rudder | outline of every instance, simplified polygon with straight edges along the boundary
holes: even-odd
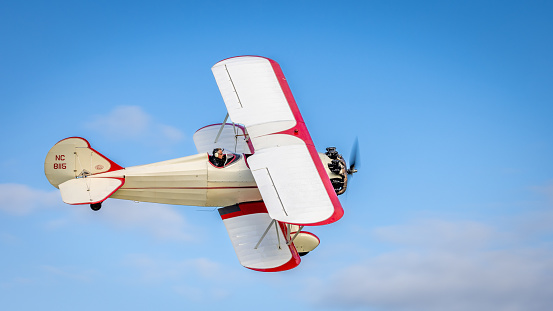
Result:
[[[51,148],[46,157],[44,165],[45,174],[49,182],[58,189],[60,184],[71,179],[112,171],[123,169],[123,168],[98,152],[91,147],[88,141],[83,138],[77,137],[72,137],[61,140]]]

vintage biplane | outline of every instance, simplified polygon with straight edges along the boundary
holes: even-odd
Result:
[[[99,210],[103,201],[109,198],[180,205],[217,207],[241,264],[249,269],[271,272],[292,269],[300,263],[300,256],[308,253],[318,246],[320,240],[313,234],[302,230],[306,226],[318,226],[332,223],[340,219],[344,212],[337,195],[345,192],[349,175],[356,172],[354,159],[348,168],[344,159],[334,148],[327,148],[326,153],[318,153],[279,65],[271,59],[255,56],[241,56],[223,60],[213,66],[212,70],[228,112],[223,123],[203,127],[194,134],[193,139],[199,154],[151,164],[123,168],[92,148],[86,139],[75,137],[63,139],[50,148],[45,160],[45,174],[50,183],[61,191],[63,202],[70,204],[89,204],[93,210]]]

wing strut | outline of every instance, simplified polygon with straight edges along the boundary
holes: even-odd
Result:
[[[265,231],[258,242],[254,248],[256,250],[265,237],[273,224],[275,224],[275,228],[277,236],[278,242],[278,248],[281,249],[280,242],[280,237],[278,233],[278,226],[275,219],[273,219],[269,224]],[[304,227],[305,226],[300,226],[296,233],[290,238],[290,230],[291,228],[289,224],[286,226],[288,227],[287,234],[285,239],[288,240],[286,244],[288,246],[292,244],[295,239],[299,234]]]
[[[304,227],[305,226],[300,226],[298,230],[294,235],[289,241],[287,244],[288,245],[292,244],[295,239]]]
[[[257,249],[260,244],[267,234],[269,230],[273,224],[273,223],[277,222],[273,219],[270,223],[262,236],[254,248],[255,249]],[[278,228],[277,231],[278,233]],[[278,234],[277,235],[278,237]]]
[[[228,120],[229,114],[227,113],[223,122],[222,123],[214,142],[214,144],[217,143],[218,140],[223,130],[227,120]],[[235,145],[234,152],[236,153],[237,142],[237,138],[239,135],[237,133],[236,126],[234,122],[232,122],[235,140]],[[246,140],[246,136],[244,134],[244,140]]]
[[[229,114],[227,113],[222,124],[216,137],[214,143],[217,143],[218,140],[224,127],[229,116]]]
[[[280,242],[280,236],[278,230],[278,225],[275,220],[275,229],[277,237],[278,244],[278,248],[279,250],[281,249]]]

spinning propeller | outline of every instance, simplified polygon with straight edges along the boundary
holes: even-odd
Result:
[[[356,168],[356,163],[359,168],[359,163],[357,163],[357,158],[359,157],[359,155],[358,138],[356,137],[355,141],[352,147],[352,149],[350,155],[350,161],[349,159],[350,166],[348,170],[347,168],[347,175],[351,175],[355,173],[359,171]]]

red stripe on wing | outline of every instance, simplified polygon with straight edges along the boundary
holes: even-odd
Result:
[[[334,189],[323,164],[319,157],[318,153],[316,149],[297,105],[285,77],[279,64],[271,59],[269,59],[286,99],[297,123],[293,128],[274,134],[285,134],[295,136],[303,140],[308,148],[309,152],[330,199],[334,207],[334,213],[327,219],[318,223],[306,224],[310,226],[330,224],[339,220],[343,216],[344,211]],[[305,224],[296,224],[300,226]]]

